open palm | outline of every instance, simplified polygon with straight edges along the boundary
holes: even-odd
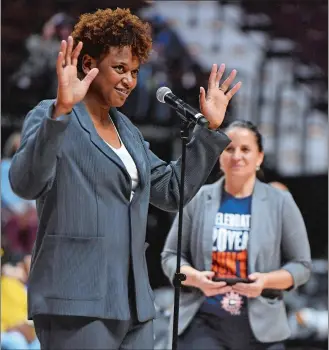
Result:
[[[64,39],[61,43],[61,46],[57,61],[56,67],[58,80],[57,102],[55,103],[63,110],[70,111],[76,103],[80,102],[85,96],[91,83],[98,73],[98,69],[94,68],[90,70],[83,80],[80,80],[77,75],[77,67],[78,57],[84,44],[80,41],[73,51],[73,38],[70,36],[67,43]]]
[[[209,127],[214,128],[219,127],[222,123],[224,119],[225,113],[230,100],[233,96],[240,88],[242,84],[240,81],[236,84],[229,90],[230,85],[232,84],[236,76],[237,72],[236,69],[232,71],[227,79],[220,85],[220,81],[224,73],[226,65],[222,64],[217,71],[217,66],[218,65],[214,64],[211,71],[208,82],[207,94],[202,86],[200,89],[200,108],[201,112],[207,119],[209,123]]]

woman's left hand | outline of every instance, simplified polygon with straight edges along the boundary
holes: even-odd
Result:
[[[266,281],[266,273],[254,273],[250,275],[249,274],[248,279],[255,281],[251,283],[238,283],[231,287],[236,292],[249,298],[255,298],[261,295],[262,292],[265,287]]]
[[[225,65],[221,64],[218,70],[217,64],[214,64],[211,71],[208,82],[208,89],[206,94],[204,87],[200,87],[200,96],[199,100],[201,113],[205,116],[209,123],[209,128],[214,129],[218,128],[223,122],[227,107],[229,102],[233,96],[240,88],[242,84],[240,81],[236,84],[229,90],[230,85],[232,84],[236,76],[237,72],[236,70],[233,70],[227,79],[220,85],[220,81],[222,77],[225,70]]]

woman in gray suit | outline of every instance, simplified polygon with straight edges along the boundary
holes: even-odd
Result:
[[[217,183],[205,185],[184,209],[181,272],[187,276],[181,296],[180,303],[179,336],[178,349],[256,350],[275,349],[284,349],[283,341],[290,336],[284,304],[280,293],[267,293],[271,290],[290,290],[303,284],[309,279],[311,261],[309,244],[302,216],[289,192],[276,189],[259,181],[256,176],[264,157],[261,134],[252,123],[244,121],[235,121],[226,129],[226,133],[232,141],[220,157],[220,167],[224,175]],[[175,274],[176,264],[176,253],[178,223],[176,218],[167,239],[162,255],[162,265],[165,273],[172,282]],[[243,282],[236,283],[236,278],[244,278]]]
[[[152,44],[150,27],[128,10],[118,9],[114,10],[106,9],[82,15],[68,41],[62,41],[57,63],[58,89],[56,100],[43,101],[28,114],[24,122],[21,145],[13,158],[9,176],[13,190],[23,198],[37,200],[39,227],[33,253],[28,290],[29,318],[33,318],[42,349],[153,349],[153,331],[152,320],[155,314],[152,291],[149,284],[145,255],[147,244],[145,240],[148,207],[150,203],[164,210],[173,211],[178,210],[181,160],[167,164],[153,154],[137,128],[115,107],[121,107],[137,84],[139,66],[148,58]],[[209,78],[208,92],[201,88],[200,99],[201,111],[208,120],[209,127],[196,127],[187,148],[186,203],[194,196],[206,179],[217,159],[229,142],[228,137],[217,129],[222,123],[229,101],[240,87],[240,83],[229,89],[236,75],[236,70],[220,85],[225,66],[214,65]]]

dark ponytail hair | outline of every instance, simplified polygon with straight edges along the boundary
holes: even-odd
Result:
[[[259,152],[263,152],[263,139],[261,134],[258,129],[252,122],[244,120],[236,120],[229,124],[224,130],[224,132],[226,132],[234,128],[241,128],[246,129],[250,131],[254,134],[256,138],[256,142],[259,150]]]
[[[234,128],[239,128],[246,129],[252,132],[255,136],[259,152],[264,152],[263,143],[263,139],[261,134],[256,125],[255,126],[252,122],[245,120],[235,120],[226,127],[223,131],[226,132]],[[262,181],[265,181],[265,176],[263,171],[261,167],[260,168],[256,173],[257,178]]]

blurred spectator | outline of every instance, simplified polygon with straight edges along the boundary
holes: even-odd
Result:
[[[323,280],[327,275],[327,260],[313,260],[311,265],[313,265],[311,278],[305,285],[298,290],[295,290],[285,294],[284,298],[286,303],[288,314],[289,325],[292,333],[291,338],[294,339],[305,339],[313,337],[316,339],[321,341],[327,339],[328,333],[328,311],[327,300],[328,290],[326,287],[328,284],[328,280]],[[288,187],[282,183],[277,181],[273,181],[268,184],[283,191],[289,191]]]
[[[19,349],[24,350],[35,350],[40,349],[40,345],[35,333],[33,323],[27,319],[27,300],[26,285],[30,268],[31,256],[22,254],[15,254],[5,251],[2,256],[1,293],[1,350],[15,350]]]
[[[327,258],[323,259],[314,259],[312,262],[312,274],[310,280],[302,287],[298,290],[285,294],[285,301],[287,306],[289,323],[292,333],[292,339],[314,339],[318,341],[323,341],[327,340],[328,334],[328,263]]]
[[[20,143],[20,133],[15,132],[11,135],[5,143],[3,155],[4,157],[1,162],[1,181],[2,223],[2,236],[4,240],[2,245],[7,249],[17,252],[26,253],[26,254],[31,253],[37,229],[37,215],[34,201],[25,200],[17,196],[12,190],[9,179],[9,170],[12,157],[18,148]]]
[[[131,116],[134,121],[140,124],[152,124],[166,126],[174,126],[179,122],[176,113],[165,104],[159,103],[155,97],[157,89],[162,86],[167,86],[172,89],[175,94],[185,101],[187,89],[183,86],[182,79],[187,67],[191,65],[191,59],[183,43],[167,22],[161,15],[155,14],[151,11],[151,13],[142,13],[143,18],[152,23],[152,32],[153,42],[152,53],[147,63],[141,66],[137,87],[132,93],[127,102],[121,109],[122,112]],[[193,96],[195,102],[195,91],[190,90],[189,94]],[[199,107],[198,99],[199,89],[196,96],[197,108]]]
[[[33,34],[28,37],[26,43],[26,48],[28,52],[28,57],[22,64],[12,77],[12,82],[18,89],[25,90],[31,89],[39,91],[38,92],[35,97],[36,101],[45,98],[53,98],[56,94],[57,88],[56,65],[56,61],[61,40],[67,39],[73,28],[73,19],[65,13],[58,13],[53,16],[45,23],[41,34]]]
[[[154,339],[155,337],[154,345],[154,349],[159,350],[166,349],[168,342],[168,330],[170,326],[170,318],[174,302],[174,289],[170,286],[168,287],[162,287],[154,290],[155,300],[154,302],[156,310],[156,317],[154,321]]]
[[[328,334],[328,310],[317,310],[313,308],[304,308],[299,311],[296,314],[298,322],[302,326],[311,330],[311,333],[316,334],[316,337],[322,340],[327,338]]]

